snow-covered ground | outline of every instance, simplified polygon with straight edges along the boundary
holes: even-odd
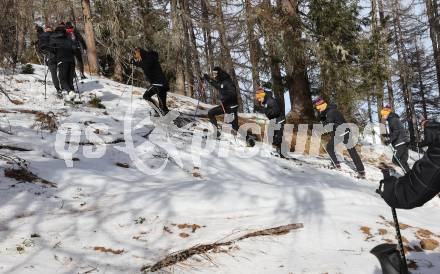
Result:
[[[193,143],[190,127],[167,134],[154,126],[153,119],[145,119],[150,108],[141,98],[142,89],[129,87],[103,78],[88,79],[79,86],[83,99],[95,94],[101,98],[106,110],[82,106],[65,106],[61,100],[55,99],[53,87],[49,82],[47,100],[44,100],[43,67],[36,66],[36,73],[32,75],[16,75],[9,81],[11,98],[21,101],[22,105],[15,105],[0,96],[0,153],[18,156],[27,161],[30,170],[39,177],[56,184],[56,188],[37,183],[22,183],[6,176],[3,171],[13,166],[5,161],[0,161],[0,273],[139,273],[143,266],[153,264],[171,253],[195,246],[235,238],[252,231],[301,222],[305,227],[284,235],[250,238],[202,256],[196,256],[163,271],[180,273],[381,273],[378,260],[368,252],[377,244],[394,241],[391,211],[375,192],[382,173],[373,165],[367,164],[367,180],[354,179],[349,165],[344,164],[342,172],[326,169],[329,162],[325,157],[298,156],[298,161],[289,161],[261,153],[249,158],[242,157],[253,150],[234,142],[229,135],[208,153]],[[398,211],[403,235],[412,251],[406,255],[418,265],[411,273],[440,273],[440,248],[434,242],[440,240],[440,202],[437,198],[424,207],[409,211]],[[72,134],[63,135],[41,129],[35,114],[29,110],[55,113],[61,129],[79,129],[79,143]],[[192,114],[197,101],[181,96],[170,94],[171,108]],[[422,240],[437,247],[431,251],[420,248]],[[70,161],[62,160],[69,150],[75,151]],[[171,157],[161,172],[155,172],[167,159],[167,152]],[[208,105],[202,104],[199,113],[206,113]],[[133,120],[128,119],[126,113],[134,110]],[[11,147],[23,148],[29,151],[11,151]],[[206,120],[199,118],[197,126],[206,124]],[[101,143],[98,149],[89,143]]]

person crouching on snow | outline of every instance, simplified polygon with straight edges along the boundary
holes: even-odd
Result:
[[[276,148],[277,152],[281,158],[283,156],[281,152],[281,147],[283,136],[284,125],[286,120],[284,113],[282,113],[277,100],[273,96],[272,92],[268,91],[261,87],[256,90],[256,101],[259,103],[256,107],[256,111],[259,112],[264,113],[269,120],[275,120],[276,125],[282,126],[278,129],[275,129],[273,139],[273,144]]]
[[[144,99],[152,103],[155,107],[160,109],[162,115],[166,115],[169,111],[167,104],[167,93],[169,90],[169,84],[159,62],[159,56],[157,52],[152,50],[147,51],[141,48],[137,47],[134,53],[134,59],[132,60],[132,64],[142,69],[147,80],[151,85],[145,92],[143,95]],[[151,97],[157,95],[159,103],[158,105]]]

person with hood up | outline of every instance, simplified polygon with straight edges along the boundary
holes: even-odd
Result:
[[[150,86],[145,92],[143,96],[144,99],[150,102],[160,109],[162,113],[160,114],[166,115],[169,111],[167,104],[167,93],[169,90],[169,84],[163,71],[159,61],[159,55],[156,51],[152,50],[147,51],[141,48],[137,47],[134,53],[134,58],[131,63],[142,69],[147,80],[150,84]],[[157,95],[158,100],[159,104],[157,104],[151,97]]]
[[[65,24],[66,28],[67,35],[72,42],[74,47],[73,49],[76,60],[79,67],[81,79],[86,79],[86,77],[84,74],[84,64],[82,54],[82,52],[87,50],[87,46],[84,39],[77,29],[73,26],[72,22],[68,22]]]
[[[37,48],[38,53],[42,55],[49,70],[50,71],[53,84],[57,92],[57,94],[61,92],[60,84],[57,73],[57,64],[56,57],[54,51],[50,46],[50,41],[51,37],[54,33],[52,27],[46,24],[44,31],[42,27],[36,26],[37,36],[37,40],[35,44]]]
[[[214,67],[212,77],[207,74],[205,74],[203,78],[209,82],[213,87],[217,89],[219,93],[220,105],[217,106],[209,110],[208,115],[211,123],[213,124],[217,131],[217,137],[220,137],[221,134],[217,123],[216,116],[228,114],[233,116],[231,123],[233,130],[237,132],[239,128],[238,119],[238,107],[237,89],[232,79],[229,74],[224,71],[224,70],[217,66],[218,67]]]
[[[256,90],[256,100],[258,104],[256,107],[256,111],[264,113],[269,120],[275,120],[276,125],[280,125],[280,129],[275,129],[273,139],[273,145],[275,146],[278,153],[280,157],[284,157],[281,152],[281,147],[283,136],[284,125],[286,120],[284,114],[281,110],[277,101],[273,96],[272,92],[268,91],[261,87]]]
[[[407,162],[409,157],[409,148],[408,150],[409,139],[405,129],[398,115],[392,111],[392,107],[386,106],[381,110],[381,116],[383,120],[387,123],[388,134],[385,135],[386,139],[385,141],[385,145],[391,145],[393,149],[393,163],[399,167],[404,169],[405,172],[409,172],[410,168]]]
[[[59,72],[58,78],[60,82],[63,95],[74,93],[74,86],[73,82],[75,71],[75,66],[73,46],[72,42],[67,36],[66,30],[64,24],[60,24],[55,30],[55,31],[51,36],[49,46],[53,51]],[[60,97],[62,96],[59,92],[58,95]]]
[[[412,209],[416,207],[420,207],[433,198],[440,192],[440,123],[426,120],[421,123],[424,130],[424,140],[420,145],[428,148],[422,159],[418,160],[407,174],[402,177],[398,178],[391,176],[381,181],[383,188],[380,194],[387,204],[393,208],[408,209]]]
[[[343,138],[335,138],[336,131],[337,127],[341,125],[347,123],[341,112],[337,109],[336,105],[332,104],[328,105],[321,97],[313,101],[315,107],[320,114],[320,120],[324,125],[333,124],[333,130],[330,134],[331,137],[326,147],[327,151],[336,169],[340,169],[341,167],[336,155],[335,150],[335,146],[339,143],[334,143],[339,139],[345,145],[349,144],[350,138],[350,130],[348,129],[340,136],[338,136]],[[347,148],[349,154],[353,161],[355,166],[358,173],[359,178],[365,178],[365,169],[361,159],[358,153],[354,147],[350,148]]]

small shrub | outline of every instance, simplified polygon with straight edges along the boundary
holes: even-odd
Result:
[[[100,98],[99,98],[95,95],[94,94],[88,103],[88,106],[91,107],[102,109],[103,109],[107,108],[100,102],[102,102]]]
[[[22,65],[21,72],[23,74],[34,74],[35,69],[33,68],[32,64],[27,64],[23,66]]]

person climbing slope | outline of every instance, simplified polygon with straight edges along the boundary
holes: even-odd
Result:
[[[335,104],[327,104],[322,98],[318,98],[313,102],[316,108],[320,114],[320,120],[324,125],[333,124],[333,129],[330,133],[331,138],[327,144],[326,148],[329,155],[335,168],[340,170],[341,166],[336,156],[335,150],[335,146],[340,143],[344,144],[346,147],[350,139],[350,130],[348,129],[340,136],[336,136],[337,127],[341,125],[346,123],[346,121],[342,114],[337,108]],[[365,171],[364,166],[360,157],[354,146],[353,148],[346,148],[356,167],[358,174],[359,178],[365,178]]]
[[[214,67],[212,77],[207,74],[204,75],[204,79],[208,81],[213,87],[217,89],[219,93],[220,105],[217,106],[209,110],[208,115],[210,121],[214,126],[217,131],[217,138],[221,135],[216,118],[216,116],[225,114],[232,115],[230,118],[232,128],[236,133],[239,129],[238,120],[238,107],[237,89],[232,79],[229,74],[224,71],[224,70],[217,66],[218,67]]]

